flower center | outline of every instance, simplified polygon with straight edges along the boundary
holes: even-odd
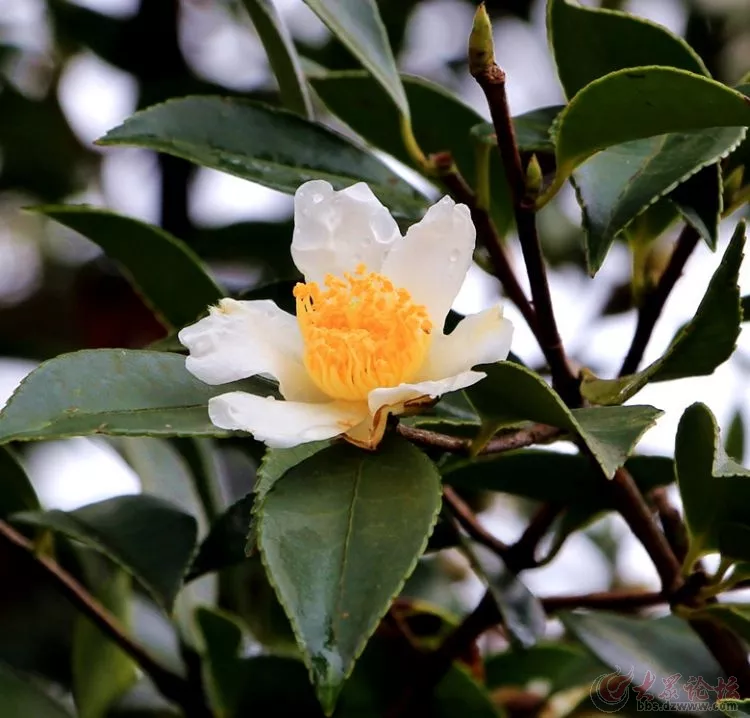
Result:
[[[333,398],[347,400],[364,400],[372,389],[382,387],[393,387],[412,379],[423,363],[430,343],[432,325],[425,307],[414,303],[408,290],[395,288],[389,279],[378,273],[367,273],[364,265],[359,265],[354,274],[346,273],[343,279],[326,274],[323,290],[314,282],[297,284],[294,289],[298,320],[305,346],[304,363],[310,376],[319,388]]]

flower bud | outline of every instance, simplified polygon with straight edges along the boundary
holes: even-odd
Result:
[[[482,1],[476,11],[469,40],[468,55],[470,73],[475,76],[495,64],[492,30],[490,18]]]

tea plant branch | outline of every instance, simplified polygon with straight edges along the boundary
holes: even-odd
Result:
[[[670,259],[655,288],[647,294],[639,310],[636,328],[632,342],[619,372],[620,376],[632,374],[636,372],[642,360],[656,323],[672,290],[679,279],[690,256],[697,245],[700,238],[698,232],[689,225],[685,225],[676,243]]]
[[[460,173],[449,152],[441,152],[430,156],[430,162],[446,189],[456,201],[464,204],[468,207],[480,241],[488,251],[496,277],[504,288],[506,294],[519,310],[534,334],[537,335],[537,320],[535,311],[519,283],[503,247],[501,239],[490,216],[485,208],[479,206],[475,194]]]
[[[488,590],[475,608],[444,640],[436,650],[427,656],[415,685],[410,686],[390,714],[389,718],[412,715],[413,702],[419,695],[432,689],[441,679],[449,669],[456,657],[467,651],[480,635],[503,621],[493,595]],[[517,573],[537,565],[535,556],[538,543],[545,534],[552,520],[550,508],[544,508],[537,513],[520,539],[513,545],[507,546],[488,534],[479,524],[470,508],[448,488],[446,500],[453,514],[456,531],[460,525],[471,538],[494,551],[505,563],[508,570]]]
[[[469,67],[472,75],[484,93],[489,109],[497,140],[497,146],[511,193],[517,230],[531,290],[533,305],[537,318],[537,336],[544,354],[548,361],[554,387],[570,407],[580,406],[581,400],[578,380],[570,368],[556,323],[547,275],[536,225],[536,195],[539,189],[527,185],[539,183],[540,177],[527,184],[527,174],[524,170],[516,140],[507,97],[505,72],[495,63],[491,28],[485,8],[482,3],[476,13],[469,45]],[[530,169],[539,171],[538,165],[531,165]]]
[[[696,606],[696,594],[700,587],[700,581],[685,580],[681,574],[681,565],[666,537],[657,527],[643,497],[629,473],[624,468],[617,471],[611,483],[616,505],[633,532],[645,547],[659,574],[662,585],[662,592],[672,605]],[[711,621],[687,616],[687,620],[728,676],[733,676],[737,679],[743,699],[750,696],[750,666],[740,640],[733,632]]]
[[[125,627],[68,572],[52,559],[37,552],[33,543],[4,521],[0,520],[0,537],[21,556],[42,571],[58,590],[105,635],[134,661],[152,680],[157,689],[168,699],[181,707],[188,718],[212,718],[212,714],[202,701],[198,701],[196,689],[187,681],[161,664],[145,649],[130,638]]]
[[[449,486],[443,486],[443,499],[456,521],[467,534],[471,538],[491,551],[504,560],[508,554],[509,546],[495,537],[480,524],[475,514],[464,500]]]
[[[665,536],[658,528],[646,502],[631,475],[625,468],[619,468],[610,483],[615,505],[635,535],[647,551],[659,575],[664,594],[671,595],[680,588],[684,582],[681,572],[681,566]]]
[[[563,610],[570,610],[578,608],[586,608],[594,610],[604,610],[630,612],[643,608],[663,604],[669,601],[668,597],[660,591],[652,592],[617,590],[602,592],[596,592],[587,594],[549,597],[539,599],[548,615]]]
[[[506,566],[512,571],[516,573],[529,568],[535,568],[538,564],[536,553],[540,543],[564,508],[556,503],[549,502],[541,505],[537,510],[521,537],[509,547],[505,558]]]
[[[564,432],[558,428],[542,424],[532,424],[531,426],[494,437],[477,453],[480,455],[497,454],[537,444],[545,443],[561,438]],[[438,449],[449,452],[459,454],[471,455],[472,440],[414,427],[399,423],[396,428],[396,432],[413,443],[425,447]]]
[[[665,536],[677,559],[680,563],[684,562],[688,549],[688,540],[686,528],[679,511],[670,503],[666,491],[662,486],[651,492],[650,497],[659,517]]]

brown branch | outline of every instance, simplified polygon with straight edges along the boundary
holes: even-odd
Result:
[[[578,380],[569,366],[556,323],[544,261],[536,226],[535,198],[527,192],[526,177],[521,161],[507,99],[505,72],[489,57],[479,65],[470,61],[472,74],[485,95],[497,139],[497,145],[511,192],[517,231],[528,275],[534,308],[537,318],[537,336],[550,368],[554,387],[570,407],[580,406],[581,400]]]
[[[515,573],[538,566],[536,555],[540,543],[562,511],[562,507],[553,503],[545,503],[540,506],[522,535],[509,549],[505,559],[506,567]]]
[[[638,313],[637,325],[632,342],[619,372],[620,377],[637,372],[656,323],[673,288],[680,277],[687,261],[699,241],[699,233],[689,225],[685,225],[676,243],[668,264],[655,288],[646,296]]]
[[[497,454],[537,444],[549,442],[562,437],[564,432],[557,428],[542,424],[533,424],[527,428],[521,429],[498,436],[492,439],[480,450],[479,455]],[[453,453],[470,455],[472,443],[471,439],[456,437],[399,423],[396,428],[398,434],[415,444],[425,447],[434,448]]]
[[[196,700],[196,690],[184,679],[163,666],[145,649],[130,638],[125,627],[70,574],[51,558],[36,553],[34,544],[4,521],[0,520],[0,536],[46,576],[65,597],[94,624],[115,644],[127,654],[153,681],[158,690],[168,699],[179,705],[190,718],[211,718],[211,713],[202,702]]]
[[[747,653],[740,639],[730,629],[707,619],[689,618],[688,622],[717,661],[727,676],[736,678],[740,692],[741,698],[750,698],[750,668],[748,664]]]
[[[500,237],[487,211],[477,205],[475,195],[457,168],[450,153],[443,152],[432,155],[430,159],[446,189],[457,202],[465,204],[469,208],[479,239],[487,250],[491,259],[495,275],[503,287],[507,296],[519,310],[534,334],[537,335],[537,320],[535,312],[519,283],[503,247]]]
[[[661,592],[648,592],[619,590],[578,595],[556,596],[539,599],[548,614],[563,610],[570,610],[578,608],[585,608],[594,610],[631,611],[650,606],[666,603],[670,600]]]
[[[507,554],[509,547],[491,534],[479,523],[475,514],[462,498],[450,486],[443,486],[443,499],[458,523],[470,537],[503,559]]]
[[[643,545],[655,566],[660,578],[663,592],[671,597],[684,583],[681,573],[681,567],[664,534],[659,530],[641,493],[630,474],[624,467],[617,470],[610,483],[615,505],[635,535]]]
[[[669,501],[666,491],[662,486],[655,489],[650,493],[650,497],[659,517],[665,536],[677,559],[681,564],[685,559],[688,549],[688,538],[686,528],[679,511]]]

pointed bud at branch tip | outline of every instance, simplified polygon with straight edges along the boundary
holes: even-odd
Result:
[[[534,199],[540,194],[543,182],[543,174],[535,153],[531,158],[527,167],[526,172],[525,186],[527,197]]]
[[[495,64],[492,28],[489,16],[483,3],[481,3],[476,11],[470,36],[468,52],[469,68],[472,75],[477,75]]]

